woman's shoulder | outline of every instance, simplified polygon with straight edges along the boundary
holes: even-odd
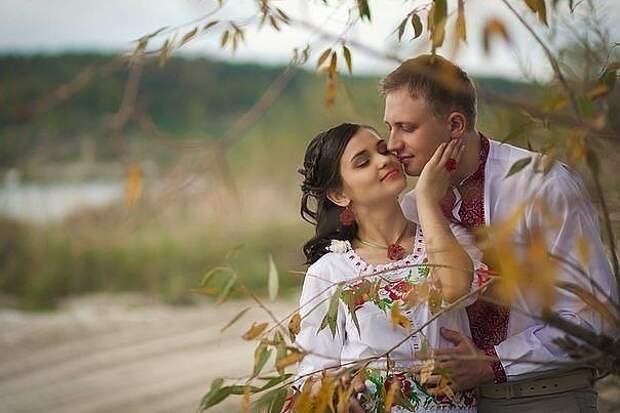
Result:
[[[347,259],[347,254],[352,251],[351,245],[349,241],[333,240],[329,251],[308,267],[307,271],[309,274],[320,275],[333,281],[339,281],[348,277],[353,270],[350,260]]]

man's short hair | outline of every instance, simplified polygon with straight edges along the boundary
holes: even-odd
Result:
[[[383,79],[380,83],[380,91],[384,96],[403,87],[407,87],[411,96],[424,98],[430,106],[433,113],[437,118],[442,118],[455,111],[463,113],[466,118],[469,130],[474,129],[477,115],[477,103],[476,90],[473,83],[465,71],[450,61],[438,55],[425,54],[405,61]]]

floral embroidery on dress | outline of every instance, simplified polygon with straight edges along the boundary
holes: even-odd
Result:
[[[458,408],[465,409],[475,407],[477,402],[474,390],[453,393],[449,396],[445,395],[435,396],[429,394],[425,387],[408,371],[389,371],[378,369],[366,369],[364,372],[366,389],[360,401],[365,412],[384,412],[385,395],[396,379],[399,383],[399,391],[394,400],[393,410],[414,412],[419,409]]]

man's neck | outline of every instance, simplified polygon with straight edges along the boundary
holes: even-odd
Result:
[[[464,151],[458,167],[455,172],[452,178],[452,185],[459,185],[463,180],[472,175],[478,168],[480,163],[481,141],[479,132],[476,130],[464,133],[463,138],[465,144]]]

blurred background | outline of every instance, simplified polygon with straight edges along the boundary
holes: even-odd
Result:
[[[368,123],[383,131],[383,102],[377,91],[378,80],[398,64],[392,56],[403,58],[430,50],[426,34],[412,41],[408,31],[399,44],[396,32],[404,13],[402,1],[371,1],[374,19],[349,27],[351,7],[343,1],[325,8],[320,1],[291,1],[278,4],[292,16],[303,17],[304,24],[246,32],[235,49],[223,38],[224,22],[257,19],[257,1],[226,2],[190,0],[108,1],[104,3],[72,0],[40,2],[5,0],[0,4],[0,319],[2,355],[9,360],[0,367],[0,411],[138,411],[176,411],[194,408],[212,377],[251,368],[251,349],[237,343],[242,326],[219,333],[219,329],[249,302],[235,290],[226,304],[215,308],[212,300],[191,292],[212,267],[231,267],[247,287],[265,297],[270,254],[279,272],[279,300],[271,304],[283,314],[295,306],[304,267],[301,247],[313,229],[299,218],[300,178],[297,172],[307,143],[319,131],[343,121]],[[551,127],[511,101],[519,101],[550,111],[561,106],[551,68],[530,34],[500,1],[467,1],[467,43],[457,47],[445,46],[438,52],[460,64],[474,79],[482,95],[478,128],[491,137],[573,161],[575,133],[569,126]],[[617,58],[619,3],[611,0],[575,2],[572,14],[567,1],[549,15],[550,27],[536,25],[538,18],[519,2],[516,6],[550,46],[575,90],[587,91],[601,74],[601,68]],[[584,113],[607,127],[586,145],[597,150],[614,233],[618,234],[620,214],[618,135],[620,121],[615,116],[620,100],[617,90],[610,90],[604,102],[584,102]],[[341,59],[333,104],[326,104],[326,74],[315,72],[317,56],[327,47],[338,47],[342,35],[353,53],[351,75]],[[496,36],[486,51],[484,28],[490,19],[503,19],[507,36]],[[142,37],[163,28],[138,54],[140,59],[129,59]],[[312,58],[297,65],[288,64],[308,46]],[[604,390],[606,401],[620,398],[616,384]],[[184,37],[194,26],[207,27],[200,35]],[[172,52],[173,43],[186,43]],[[224,287],[224,277],[214,285]]]

